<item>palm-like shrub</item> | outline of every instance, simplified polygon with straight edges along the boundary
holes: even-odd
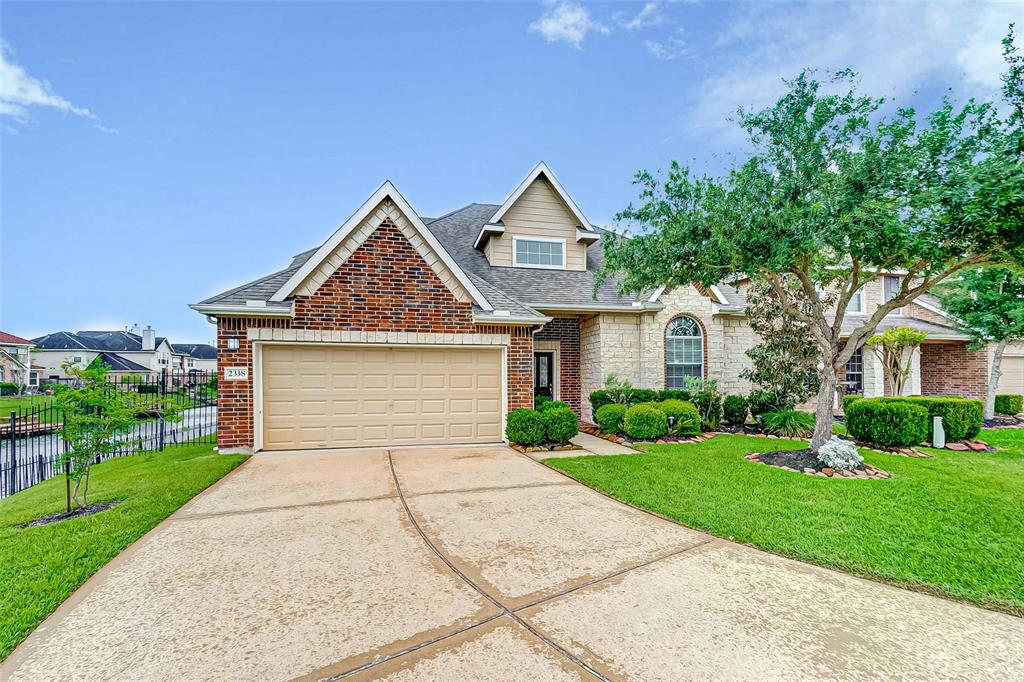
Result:
[[[811,413],[801,412],[794,410],[779,410],[766,413],[762,416],[762,426],[768,433],[788,438],[804,438],[809,437],[813,434],[815,423],[815,415]]]

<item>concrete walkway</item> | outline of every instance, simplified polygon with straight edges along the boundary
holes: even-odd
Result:
[[[612,501],[507,448],[374,450],[258,455],[197,498],[107,566],[77,592],[0,667],[0,680],[282,680],[286,679],[505,680],[868,679],[1024,679],[1024,620],[806,565],[695,532]]]

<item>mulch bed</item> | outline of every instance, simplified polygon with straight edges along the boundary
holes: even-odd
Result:
[[[565,445],[552,443],[546,443],[539,446],[524,446],[516,444],[510,444],[510,447],[524,454],[539,452],[564,451],[582,450],[582,447],[571,443]]]
[[[40,517],[34,520],[19,526],[19,528],[29,528],[41,526],[59,522],[79,517],[91,515],[108,510],[120,504],[123,500],[115,500],[107,502],[92,504],[82,508],[75,509],[70,512],[63,512]]]
[[[885,471],[869,465],[864,465],[860,468],[855,470],[839,470],[824,466],[809,449],[755,453],[745,456],[746,460],[760,463],[796,473],[803,473],[810,476],[840,478],[853,478],[865,480],[872,480],[889,479],[892,475]]]
[[[1014,416],[1009,416],[1001,415],[991,419],[985,419],[983,423],[984,428],[989,429],[1019,429],[1024,428],[1024,420]]]

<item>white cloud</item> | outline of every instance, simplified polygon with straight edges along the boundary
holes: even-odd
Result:
[[[629,21],[622,25],[629,30],[634,30],[660,24],[664,21],[664,16],[662,12],[662,2],[659,0],[654,0],[645,4],[640,11]]]
[[[586,8],[579,4],[564,0],[548,0],[546,3],[548,7],[543,16],[530,24],[529,30],[540,34],[549,42],[565,42],[577,48],[581,47],[583,41],[590,32],[605,34],[609,33],[610,29],[594,19]]]
[[[47,107],[94,120],[94,115],[86,108],[77,106],[55,92],[49,82],[31,76],[20,66],[11,61],[10,48],[4,43],[0,42],[0,115],[21,119],[27,117],[27,109],[31,107]]]
[[[711,55],[717,68],[694,85],[692,107],[686,114],[686,131],[692,135],[704,135],[711,131],[739,131],[727,118],[740,106],[759,107],[770,103],[785,88],[780,79],[792,77],[805,67],[832,69],[852,67],[860,77],[862,91],[871,95],[909,97],[914,91],[927,86],[954,87],[954,93],[985,97],[995,94],[1002,68],[999,42],[1011,20],[1024,24],[1024,5],[1008,3],[892,3],[854,4],[814,3],[787,6],[774,3],[761,6],[739,6],[728,27],[716,37]]]
[[[691,52],[687,42],[683,39],[683,29],[677,29],[674,35],[666,41],[659,41],[649,40],[645,41],[646,47],[649,53],[658,59],[666,61],[677,59],[681,57],[688,56]]]

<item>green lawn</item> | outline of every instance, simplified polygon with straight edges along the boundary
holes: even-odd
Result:
[[[0,419],[4,420],[9,419],[11,411],[15,411],[21,408],[28,408],[43,404],[49,404],[55,401],[52,396],[38,395],[29,395],[31,396],[18,397],[8,396],[0,397]],[[42,423],[48,423],[55,420],[54,418],[57,414],[57,410],[49,410],[40,415]]]
[[[92,472],[90,503],[119,499],[124,501],[111,510],[42,527],[19,529],[18,525],[44,515],[60,512],[65,509],[64,478],[55,478],[0,501],[0,660],[6,657],[18,643],[77,588],[102,566],[194,496],[244,461],[245,456],[227,456],[214,453],[211,445],[196,445],[113,459],[95,466]]]
[[[743,460],[745,454],[798,444],[743,436],[718,436],[702,444],[642,445],[647,454],[546,460],[547,464],[621,500],[697,528],[790,557],[1014,613],[1024,616],[1024,431],[984,431],[981,438],[1001,449],[993,454],[928,450],[933,459],[917,459],[861,451],[868,463],[893,473],[891,480],[824,479],[790,472]]]

